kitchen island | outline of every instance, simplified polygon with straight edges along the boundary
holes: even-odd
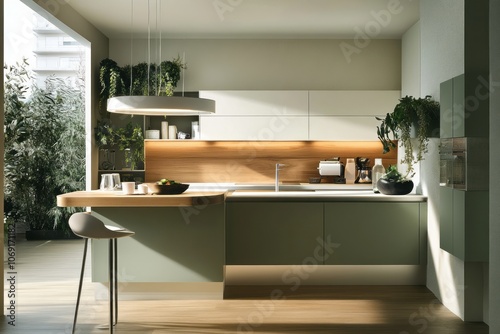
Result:
[[[248,188],[244,190],[188,191],[181,195],[124,195],[120,193],[95,191],[66,194],[58,197],[58,206],[90,206],[94,214],[106,223],[127,228],[136,232],[136,236],[120,242],[120,262],[122,281],[148,283],[183,282],[216,282],[223,285],[246,284],[291,284],[301,277],[301,284],[422,284],[425,280],[427,248],[426,239],[426,198],[420,195],[388,196],[373,193],[369,190],[296,190],[275,192]],[[92,262],[94,281],[106,281],[106,244],[94,239]],[[295,272],[303,267],[307,274]]]
[[[222,282],[224,261],[224,205],[225,191],[201,192],[188,192],[178,195],[125,195],[118,191],[103,191],[98,190],[74,192],[58,196],[57,201],[58,206],[69,206],[90,207],[93,214],[106,224],[126,228],[136,233],[133,237],[120,240],[119,255],[119,266],[120,280],[130,282]],[[107,242],[100,240],[92,240],[92,281],[104,282],[107,280],[106,254],[107,250]]]

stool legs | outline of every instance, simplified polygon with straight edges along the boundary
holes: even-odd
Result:
[[[109,242],[108,258],[109,266],[108,270],[109,288],[109,333],[113,334],[115,325],[117,324],[118,318],[118,298],[117,291],[118,293],[117,256],[117,239],[110,239]],[[89,238],[84,238],[84,247],[81,271],[80,275],[77,299],[72,330],[72,334],[74,334],[76,325],[81,295],[86,259]]]
[[[114,247],[114,258],[113,256],[114,262],[114,294],[115,292],[114,299],[114,303],[115,301],[114,308],[114,324],[117,324],[118,320],[118,265],[117,267],[118,260],[117,239],[113,239]]]
[[[80,300],[83,281],[85,265],[87,252],[88,242],[88,238],[85,238],[84,243],[84,249],[82,263],[79,285],[77,297],[76,307],[75,311],[73,324],[72,329],[72,334],[74,334],[76,325],[79,306]]]
[[[108,282],[109,284],[109,333],[111,334],[113,333],[113,329],[114,323],[113,325],[114,311],[114,269],[113,260],[114,258],[113,253],[114,255],[113,239],[110,239],[109,242],[109,252],[108,250],[109,264],[108,272],[109,278]]]

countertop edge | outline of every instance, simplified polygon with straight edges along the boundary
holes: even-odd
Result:
[[[226,191],[204,192],[188,192],[177,195],[155,195],[151,194],[145,195],[125,195],[119,192],[107,191],[93,190],[91,191],[80,191],[63,194],[57,196],[57,206],[62,207],[169,207],[192,206],[219,204],[224,203],[226,195]]]
[[[229,191],[226,196],[226,202],[427,202],[427,196],[413,194],[403,195],[387,195],[371,193],[372,194],[344,194],[332,192],[327,194],[320,192],[310,192],[303,195],[297,194],[290,194],[285,191],[277,193],[268,193],[255,191],[255,194],[249,194],[247,193],[243,196],[239,196],[236,191]]]

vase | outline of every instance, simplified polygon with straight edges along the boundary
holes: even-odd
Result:
[[[384,179],[379,179],[377,182],[377,187],[380,193],[387,195],[405,195],[410,193],[413,189],[414,183],[410,180],[399,182],[391,181]]]

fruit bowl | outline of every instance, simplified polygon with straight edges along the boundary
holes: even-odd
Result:
[[[167,195],[180,194],[184,192],[189,188],[189,184],[176,183],[174,184],[166,185],[155,183],[149,183],[148,186],[151,193],[161,195]]]

